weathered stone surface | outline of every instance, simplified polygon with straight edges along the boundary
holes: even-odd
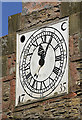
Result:
[[[9,15],[8,22],[8,34],[12,34],[18,30],[21,29],[21,13],[17,14],[14,15],[10,16]]]
[[[81,31],[81,27],[79,26],[81,26],[80,13],[81,12],[70,15],[69,22],[70,23],[69,26],[69,31],[70,35],[77,33]]]
[[[52,7],[60,5],[61,2],[26,2],[24,3],[23,4],[22,15],[27,15],[28,13],[32,13],[34,11],[39,11],[43,9],[47,9]]]
[[[60,10],[59,6],[54,6],[56,7],[52,7],[47,9],[43,9],[39,11],[35,11],[30,14],[26,14],[28,15],[22,17],[22,26],[24,30],[29,30],[27,29],[35,28],[35,26],[38,27],[45,24],[50,23],[50,22],[55,20],[55,21],[59,19],[60,17]]]
[[[69,16],[70,15],[81,11],[81,9],[82,5],[81,7],[82,2],[62,2],[61,5],[61,17]]]
[[[80,34],[79,41],[79,45],[80,53],[82,56],[82,31]]]
[[[76,61],[77,59],[77,61],[81,59],[82,59],[82,55],[81,52],[82,54],[81,49],[81,35],[78,31],[78,33],[71,36],[70,35],[69,42],[69,50],[70,60],[72,61]]]
[[[70,62],[70,67],[69,65],[70,70],[70,74],[69,85],[69,92],[74,92],[76,90],[77,82],[79,79],[80,81],[79,71],[77,69],[77,62]],[[71,71],[72,71],[72,72],[71,73]]]
[[[6,82],[3,82],[3,86],[2,91],[3,89],[2,93],[3,99],[3,111],[7,112],[5,111],[7,111],[9,107],[9,103],[10,93],[10,81]]]
[[[16,33],[12,33],[14,34],[10,34],[1,38],[0,37],[0,42],[2,51],[0,51],[0,56],[8,55],[13,53],[16,52]]]
[[[9,55],[8,55],[0,57],[0,60],[2,69],[0,69],[0,77],[2,77],[10,75],[15,73],[16,69],[15,65],[16,61],[16,55],[15,54],[11,54]]]
[[[18,118],[21,116],[23,118],[30,118],[28,119],[33,118],[55,118],[53,119],[60,118],[66,118],[75,119],[73,118],[77,119],[75,118],[79,119],[80,117],[80,107],[81,109],[79,102],[80,104],[80,97],[76,98],[77,97],[72,98],[74,97],[67,99],[63,99],[60,97],[56,98],[61,100],[60,101],[58,105],[57,106],[58,101],[57,103],[56,100],[52,103],[54,104],[52,107],[52,104],[50,102],[44,105],[41,105],[45,103],[43,102],[38,102],[34,104],[33,103],[23,106],[25,105],[21,106],[20,106],[16,108],[15,107],[14,116]],[[32,106],[36,106],[36,108],[35,108]]]
[[[1,57],[0,58],[2,69],[0,69],[0,74],[1,72],[0,77],[2,77],[7,75],[7,57],[5,56]]]

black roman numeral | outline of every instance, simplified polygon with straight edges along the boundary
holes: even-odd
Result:
[[[46,40],[46,35],[42,36],[41,35],[42,42],[44,42],[45,44]]]
[[[60,56],[55,56],[55,61],[63,61],[63,59],[62,55],[58,55]]]
[[[35,86],[35,82],[36,82],[34,79],[32,86],[33,88]]]
[[[48,78],[54,82],[54,80],[50,77]]]
[[[57,81],[58,80],[52,79],[50,76],[49,79],[50,80],[55,84]]]
[[[31,44],[35,47],[39,46],[38,45],[37,41]]]
[[[35,42],[38,47],[38,44],[37,39]]]
[[[41,36],[42,42],[44,42],[43,36]]]
[[[43,84],[45,88],[47,88],[44,82],[43,80]]]
[[[54,52],[59,46],[59,45],[58,43],[54,49]]]
[[[31,72],[27,74],[26,77],[27,79],[31,76]]]
[[[31,44],[36,47],[37,47],[37,45],[33,43]]]
[[[40,90],[42,90],[42,81],[40,85]]]
[[[38,84],[36,80],[34,80],[32,86],[33,89],[34,87],[37,91],[37,86]]]
[[[57,76],[60,69],[58,67],[54,67],[53,73],[54,72]]]
[[[27,54],[27,56],[29,56],[33,54],[34,53],[31,53]]]
[[[26,70],[30,69],[30,62],[24,66],[24,70]]]
[[[46,35],[44,35],[44,44],[46,41]]]

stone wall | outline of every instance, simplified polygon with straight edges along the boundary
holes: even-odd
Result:
[[[82,46],[81,48],[82,40],[81,36],[82,30],[82,23],[81,25],[82,17],[82,2],[65,3],[61,2],[49,3],[45,2],[47,3],[23,3],[23,10],[22,14],[17,14],[9,17],[8,22],[9,28],[9,34],[1,38],[0,39],[1,48],[0,55],[0,60],[2,64],[2,73],[0,76],[0,81],[2,81],[2,100],[3,104],[2,106],[3,114],[2,112],[3,119],[14,119],[14,120],[18,118],[28,118],[28,120],[32,118],[46,120],[50,118],[57,119],[65,119],[77,120],[82,118],[81,114],[82,96],[81,92],[82,82]],[[39,26],[56,21],[57,21],[65,17],[69,17],[69,95],[63,94],[61,96],[55,95],[51,98],[45,99],[38,101],[28,101],[27,103],[23,104],[19,104],[19,106],[15,107],[15,92],[16,72],[16,32],[21,31],[29,30],[33,28],[37,28]]]

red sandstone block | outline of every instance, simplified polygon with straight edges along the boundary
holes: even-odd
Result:
[[[69,87],[70,92],[76,91],[77,87],[77,84],[76,84],[79,79],[80,81],[80,76],[78,71],[77,68],[77,62],[70,62],[69,65],[70,75],[69,84],[70,82]]]
[[[37,3],[33,2],[28,3],[30,2],[24,4],[23,2],[23,13],[26,14],[30,13],[34,11],[38,11],[42,9],[48,8],[59,5],[61,3],[59,2],[35,2]]]
[[[14,79],[10,81],[10,99],[14,101],[15,101],[15,79]]]
[[[4,112],[5,111],[8,110],[10,105],[10,101],[4,102],[3,100],[2,104],[2,108]]]
[[[69,43],[69,48],[71,57],[72,56],[74,52],[74,48],[73,41],[73,36],[70,36]]]
[[[72,61],[73,57],[74,59],[75,60],[80,59],[80,55],[79,44],[79,39],[80,35],[78,34],[74,34],[76,35],[70,36],[69,43],[69,53]]]
[[[15,73],[11,74],[13,75],[10,75],[3,77],[2,81],[4,82],[5,81],[12,80],[14,77]]]
[[[14,72],[13,66],[14,67],[15,67],[16,59],[16,55],[14,54],[12,54],[8,56],[7,67],[7,74],[12,74],[11,70],[12,68]]]

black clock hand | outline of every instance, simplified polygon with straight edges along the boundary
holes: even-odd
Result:
[[[45,52],[41,44],[39,45],[38,54],[39,56],[43,57],[44,52]]]
[[[34,75],[34,77],[38,78],[39,73],[41,66],[39,66],[38,70]]]
[[[45,52],[41,44],[40,43],[38,50],[38,55],[40,56],[39,65],[40,65],[38,69],[37,73],[34,74],[34,77],[38,78],[39,72],[41,68],[44,64],[45,60],[44,62],[44,54]]]
[[[53,33],[50,38],[47,46],[45,52],[41,44],[40,45],[38,51],[38,55],[41,57],[39,61],[40,68],[39,66],[38,73],[37,74],[35,73],[34,77],[35,75],[37,79],[38,77],[38,75],[41,68],[44,64],[45,62],[45,57],[48,49],[53,37]]]
[[[39,46],[38,53],[39,57],[40,55],[39,65],[42,67],[43,66],[45,61],[44,62],[45,52],[41,44]]]
[[[47,51],[48,49],[53,37],[53,33],[50,38],[47,46],[45,52],[45,57],[47,53]]]

